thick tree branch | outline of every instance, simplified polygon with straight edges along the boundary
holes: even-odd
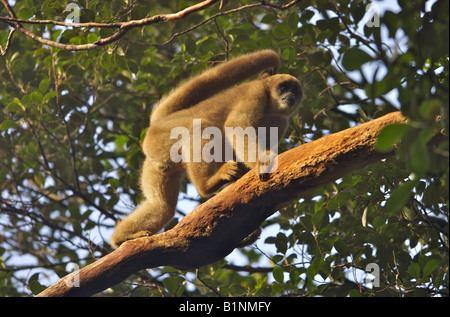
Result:
[[[90,296],[118,283],[139,270],[166,265],[178,268],[195,268],[212,263],[228,255],[244,237],[260,226],[264,220],[283,206],[312,190],[335,180],[354,170],[358,169],[393,154],[376,152],[374,148],[378,134],[385,126],[395,123],[402,123],[407,120],[398,112],[394,112],[375,120],[326,136],[278,155],[278,168],[267,181],[260,181],[254,169],[185,216],[181,222],[172,229],[160,234],[125,242],[118,249],[95,262],[63,278],[37,296]],[[76,275],[80,282],[79,287],[69,287],[67,283],[71,281]]]

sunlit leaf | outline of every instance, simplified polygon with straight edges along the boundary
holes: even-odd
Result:
[[[376,149],[381,152],[388,152],[394,149],[394,146],[410,128],[410,126],[406,124],[393,124],[386,127],[380,132],[378,136],[376,145]]]

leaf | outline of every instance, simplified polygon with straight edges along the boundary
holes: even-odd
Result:
[[[388,152],[393,150],[395,145],[398,141],[400,139],[405,135],[407,131],[411,129],[410,125],[404,124],[394,124],[384,127],[380,133],[379,133],[375,147],[377,151],[384,152]]]
[[[277,18],[276,14],[270,13],[263,16],[260,23],[267,24],[271,24],[277,21],[278,17]]]
[[[108,182],[111,187],[115,189],[117,189],[119,186],[120,185],[119,180],[112,178],[108,180]]]
[[[395,83],[392,83],[393,79],[388,76],[386,76],[386,77],[379,81],[376,80],[372,85],[367,85],[365,90],[368,97],[372,99],[382,95],[387,94],[387,93],[395,88]]]
[[[363,64],[372,60],[372,57],[365,52],[359,49],[360,48],[353,47],[345,52],[343,57],[342,64],[347,70],[351,71],[355,70],[360,69]]]
[[[14,98],[12,102],[9,103],[5,109],[6,111],[15,112],[21,111],[25,110],[25,108],[21,103],[21,102],[18,98]]]
[[[17,127],[17,123],[15,121],[11,120],[4,120],[0,125],[0,131],[5,131],[12,128],[16,128]]]
[[[43,99],[43,97],[42,93],[38,91],[34,91],[33,93],[32,91],[31,97],[32,101],[36,103],[37,104],[41,104]]]
[[[408,268],[408,273],[409,273],[411,277],[418,279],[420,276],[420,265],[417,263],[412,263]]]
[[[379,229],[380,228],[384,225],[386,224],[386,220],[385,217],[379,216],[378,216],[372,221],[372,225],[373,225],[375,229]]]
[[[122,70],[124,69],[128,69],[127,63],[125,58],[124,57],[120,55],[120,51],[118,50],[117,54],[114,55],[115,62],[117,66],[118,67]]]
[[[196,44],[194,40],[192,38],[188,37],[187,37],[184,44],[187,52],[191,55],[193,55],[195,53],[196,49]]]
[[[434,270],[436,270],[439,265],[439,263],[437,260],[433,259],[431,259],[431,260],[427,262],[423,270],[423,277],[427,277],[427,276],[431,275],[431,272],[432,274]]]
[[[425,175],[425,174],[428,169],[430,160],[428,150],[426,144],[419,141],[416,141],[411,145],[410,150],[411,164],[411,168],[416,174],[420,176],[420,177]]]
[[[287,61],[291,64],[295,63],[294,62],[295,56],[296,58],[296,53],[294,49],[290,48],[286,48],[281,55],[282,59]]]
[[[343,256],[348,256],[350,253],[349,249],[347,245],[344,241],[340,240],[337,240],[334,244],[334,248],[336,249],[340,256],[345,257]]]
[[[412,189],[417,185],[418,181],[416,180],[410,180],[402,184],[393,191],[391,195],[386,204],[385,209],[389,211],[389,213],[395,213],[401,209],[406,203],[410,198],[412,194]]]
[[[287,250],[288,239],[287,238],[284,234],[280,232],[280,233],[277,234],[277,237],[275,241],[275,245],[277,249],[278,252],[284,254]]]
[[[311,279],[313,279],[315,275],[317,275],[324,265],[325,262],[324,262],[323,258],[316,258],[307,269],[307,277]]]
[[[280,267],[275,267],[273,271],[273,276],[274,278],[277,282],[282,283],[284,282],[284,272],[282,268]]]
[[[51,91],[47,93],[43,98],[42,103],[46,103],[47,101],[56,97],[57,93],[56,91]]]
[[[128,59],[127,64],[128,68],[132,73],[136,74],[139,70],[139,66],[134,60]]]
[[[43,79],[39,84],[39,90],[43,93],[45,93],[48,89],[50,84],[50,80],[47,78]]]
[[[88,34],[87,38],[87,42],[89,43],[93,43],[98,40],[98,34],[92,32]]]
[[[284,291],[285,287],[285,285],[278,283],[276,283],[271,285],[271,296],[276,296],[280,294],[280,293]]]
[[[40,172],[36,172],[33,177],[35,182],[38,187],[43,188],[44,186],[45,178]]]
[[[311,220],[313,225],[317,227],[319,227],[325,215],[325,211],[326,210],[322,209],[313,214]]]
[[[33,294],[37,294],[41,292],[46,289],[46,287],[40,284],[38,280],[39,276],[40,273],[35,273],[29,278],[28,283],[28,288]]]
[[[357,289],[352,289],[351,291],[350,289],[349,296],[352,297],[361,297],[363,296],[359,290]]]
[[[118,135],[115,140],[115,144],[116,144],[118,148],[120,148],[124,147],[129,140],[129,137],[125,135]]]
[[[287,21],[288,28],[293,32],[296,32],[298,28],[299,18],[298,13],[295,11],[288,16]]]
[[[331,63],[332,59],[332,58],[331,54],[327,51],[318,51],[311,54],[309,55],[311,63],[322,66],[327,66]]]
[[[290,38],[291,34],[290,31],[287,26],[283,23],[279,24],[272,30],[272,32],[273,36],[278,39],[281,40],[285,39]]]
[[[173,276],[163,280],[163,283],[166,288],[170,294],[175,295],[177,294],[177,290],[179,290],[179,288],[183,288],[183,282],[185,281],[182,277],[178,276]]]

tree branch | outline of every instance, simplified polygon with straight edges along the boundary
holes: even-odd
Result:
[[[11,42],[12,36],[15,31],[15,29],[13,28],[8,35],[6,43],[4,50],[1,44],[0,47],[0,55],[2,56],[6,55],[7,52]]]
[[[278,169],[272,173],[267,181],[260,181],[256,171],[251,171],[188,214],[172,229],[157,235],[128,241],[122,244],[119,248],[95,262],[63,278],[37,296],[90,296],[120,282],[133,273],[143,269],[169,265],[181,269],[195,268],[212,263],[227,256],[248,234],[259,227],[264,220],[283,206],[314,189],[331,182],[350,172],[389,156],[393,153],[378,153],[374,148],[378,134],[386,125],[407,122],[400,112],[394,112],[375,120],[326,136],[278,155]],[[78,276],[80,283],[79,287],[71,287],[66,283],[71,281]]]
[[[36,21],[30,22],[28,20],[18,19],[6,0],[1,0],[11,16],[10,18],[0,17],[0,21],[7,23],[28,37],[42,44],[48,45],[62,50],[73,51],[89,50],[92,49],[109,44],[119,39],[133,28],[145,26],[161,22],[171,21],[181,19],[194,12],[202,10],[217,2],[219,0],[206,0],[202,2],[186,8],[176,13],[168,14],[161,14],[151,17],[143,19],[116,23],[108,25],[103,23],[66,23],[46,20],[45,23],[79,27],[119,27],[118,31],[112,35],[106,38],[100,39],[93,43],[74,45],[60,43],[46,39],[31,32],[24,28],[21,23],[28,23],[43,24],[42,20],[41,22]]]
[[[67,51],[75,51],[90,50],[113,43],[122,37],[130,30],[137,27],[141,27],[162,22],[172,21],[182,19],[192,13],[205,9],[219,0],[206,0],[186,8],[178,12],[169,14],[160,14],[147,18],[123,22],[107,23],[90,22],[84,23],[69,23],[60,21],[48,20],[27,20],[17,18],[13,10],[6,0],[0,0],[6,8],[11,17],[0,17],[0,21],[9,24],[13,29],[19,31],[28,37],[39,43]],[[56,42],[42,37],[31,32],[23,27],[24,23],[31,24],[47,24],[63,26],[93,28],[91,27],[104,28],[119,28],[114,34],[108,37],[99,39],[93,43],[81,44],[65,44]],[[276,9],[283,10],[288,9],[301,0],[294,0],[285,5],[266,3],[264,0],[259,3],[248,5],[217,14],[196,26],[196,27],[213,19],[214,17],[228,14],[245,9],[262,6],[272,7]],[[10,32],[5,49],[0,47],[0,51],[1,55],[5,55],[10,42],[13,31]],[[168,42],[172,41],[174,37],[181,35],[177,32]],[[219,9],[223,8],[224,2],[221,0]]]

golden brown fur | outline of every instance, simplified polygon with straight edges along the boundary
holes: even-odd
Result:
[[[239,153],[234,142],[234,160],[205,162],[183,161],[176,163],[171,159],[170,150],[177,140],[170,138],[171,129],[178,127],[188,128],[192,138],[193,130],[193,119],[201,119],[202,132],[206,127],[218,127],[224,136],[225,127],[268,127],[278,127],[278,138],[282,137],[288,126],[289,117],[299,106],[302,96],[302,92],[299,81],[290,75],[267,75],[240,85],[235,85],[266,70],[276,72],[280,62],[278,55],[269,49],[236,58],[208,70],[184,83],[172,91],[168,96],[163,98],[151,114],[149,127],[142,146],[145,158],[141,173],[141,188],[146,200],[126,218],[118,223],[111,239],[112,245],[116,247],[127,240],[157,233],[173,217],[179,191],[182,174],[186,171],[189,178],[202,196],[210,195],[221,186],[242,176],[247,170],[260,165],[265,166],[269,162],[249,161],[246,154],[249,144],[244,142],[244,150]],[[201,147],[207,144],[210,140],[201,140]],[[264,145],[264,150],[270,152],[269,146]],[[243,159],[242,164],[235,161],[239,158]]]

